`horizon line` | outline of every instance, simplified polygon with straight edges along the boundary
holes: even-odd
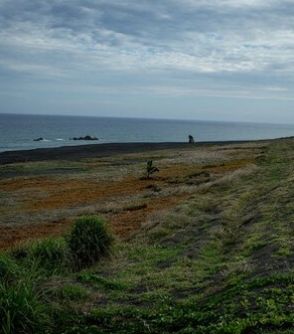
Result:
[[[166,121],[173,121],[194,122],[227,123],[240,123],[244,124],[275,125],[290,126],[294,126],[294,122],[292,123],[278,123],[258,121],[250,121],[234,120],[230,121],[226,120],[213,120],[205,119],[183,118],[163,118],[149,117],[127,116],[121,116],[89,115],[84,115],[62,114],[56,114],[22,113],[14,113],[0,112],[0,115],[6,115],[11,116],[15,115],[20,116],[33,116],[66,117],[70,117],[83,118],[81,117],[90,118],[100,118],[123,119],[132,119],[143,120]]]

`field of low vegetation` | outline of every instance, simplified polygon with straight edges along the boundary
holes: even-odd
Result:
[[[272,141],[237,144],[200,146],[193,144],[180,150],[166,150],[69,161],[28,162],[0,166],[0,334],[39,334],[170,333],[193,334],[294,334],[294,194],[294,139],[281,139]],[[149,159],[159,171],[146,178],[146,164]]]

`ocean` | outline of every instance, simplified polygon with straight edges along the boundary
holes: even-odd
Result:
[[[269,139],[290,136],[294,136],[294,125],[285,125],[250,123],[200,121],[149,119],[93,117],[59,116],[0,114],[0,151],[19,150],[94,143],[135,142],[186,142],[189,134],[193,135],[196,141],[215,141]],[[100,141],[74,141],[69,138],[84,136],[86,135],[96,136]],[[35,141],[33,140],[40,137],[45,139],[41,141]]]

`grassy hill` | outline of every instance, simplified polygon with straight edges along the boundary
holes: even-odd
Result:
[[[204,334],[229,333],[233,334],[250,333],[287,334],[294,333],[294,174],[293,166],[294,150],[294,139],[282,139],[263,143],[245,144],[207,148],[214,151],[214,161],[209,163],[203,156],[194,160],[190,151],[183,150],[181,160],[174,163],[166,156],[156,159],[165,172],[147,183],[136,175],[136,182],[153,191],[151,199],[137,189],[136,205],[123,204],[130,209],[123,211],[123,222],[136,212],[138,219],[144,219],[140,227],[128,234],[119,235],[115,227],[120,216],[116,210],[103,214],[111,222],[115,221],[113,231],[115,239],[110,256],[104,257],[94,265],[80,270],[71,267],[66,258],[66,245],[68,238],[58,237],[17,246],[2,252],[0,263],[3,272],[0,287],[0,315],[3,333],[16,333],[14,325],[21,327],[24,318],[28,320],[28,325],[22,333],[156,333],[195,333]],[[164,191],[166,196],[180,198],[177,202],[170,205],[161,204]],[[143,216],[138,213],[158,201],[157,209]],[[17,170],[17,166],[5,167],[7,173]],[[90,213],[101,214],[101,208],[92,209]],[[151,155],[145,152],[139,163]],[[84,212],[70,211],[73,217]],[[134,166],[130,163],[130,171],[134,174]],[[112,202],[118,201],[118,197],[111,197]],[[221,150],[225,157],[217,155]],[[169,164],[169,168],[164,169],[164,164]]]

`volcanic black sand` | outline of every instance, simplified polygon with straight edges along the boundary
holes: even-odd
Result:
[[[216,144],[221,145],[243,143],[247,141],[224,141],[220,142],[202,142],[193,144],[174,142],[150,143],[118,143],[96,144],[72,146],[66,146],[54,148],[43,148],[28,150],[8,151],[0,153],[0,165],[21,162],[56,160],[76,160],[84,158],[102,157],[116,155],[116,154],[144,152],[156,150],[175,149],[187,148],[192,145],[203,145]]]

